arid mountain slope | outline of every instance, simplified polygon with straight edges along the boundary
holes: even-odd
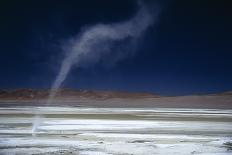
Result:
[[[192,108],[227,109],[232,109],[232,92],[227,92],[215,94],[198,95],[180,96],[160,96],[155,94],[147,93],[122,92],[120,91],[98,91],[82,90],[64,89],[60,89],[56,97],[52,103],[48,105],[47,100],[49,94],[49,90],[22,89],[18,89],[9,91],[0,90],[0,106],[31,106],[29,105],[38,106],[70,106],[105,107],[113,107],[122,108],[126,107],[141,108],[146,108],[150,107],[159,108]]]
[[[119,98],[153,98],[158,97],[160,96],[150,93],[144,93],[116,91],[101,91],[85,90],[65,89],[60,89],[57,94],[56,97],[58,99],[78,99],[83,98],[100,99]],[[0,100],[14,99],[23,100],[42,99],[46,99],[49,95],[49,91],[51,90],[45,89],[41,90],[35,89],[17,89],[15,90],[0,90]]]

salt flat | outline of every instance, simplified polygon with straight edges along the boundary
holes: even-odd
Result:
[[[131,155],[176,154],[180,154],[221,155],[232,154],[231,146],[232,140],[232,110],[212,109],[195,109],[173,108],[102,108],[80,107],[40,107],[27,106],[23,107],[4,107],[0,108],[0,155],[23,155],[38,154],[42,155],[53,154],[62,154],[69,155],[73,154],[82,155]],[[32,125],[35,119],[35,115],[39,115],[38,127],[35,134],[32,134]]]

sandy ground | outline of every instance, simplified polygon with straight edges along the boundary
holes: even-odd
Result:
[[[30,155],[34,154],[41,155],[59,154],[72,155],[141,155],[149,155],[160,154],[164,155],[171,154],[188,155],[192,154],[207,155],[227,155],[232,154],[231,146],[232,140],[232,110],[220,109],[197,109],[175,108],[104,108],[82,107],[41,107],[33,106],[17,107],[0,107],[0,155]],[[36,134],[32,135],[32,124],[35,119],[35,114],[43,116],[38,121],[38,126]]]

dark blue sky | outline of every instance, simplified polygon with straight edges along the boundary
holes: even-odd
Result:
[[[64,87],[70,87],[84,89],[122,90],[137,91],[144,91],[153,92],[165,95],[181,95],[185,94],[218,92],[232,90],[232,6],[229,1],[199,0],[166,0],[158,5],[162,6],[161,13],[156,24],[149,28],[145,36],[141,40],[141,44],[135,55],[122,60],[113,66],[109,66],[105,63],[100,63],[90,67],[73,69],[64,84]],[[60,47],[60,43],[75,35],[80,31],[82,27],[99,23],[107,23],[123,21],[128,19],[134,15],[136,11],[136,1],[132,0],[42,0],[28,1],[24,0],[20,1],[2,0],[0,3],[0,88],[49,88],[59,69],[59,66],[63,57],[63,53]]]

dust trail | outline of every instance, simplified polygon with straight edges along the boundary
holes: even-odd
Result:
[[[65,80],[71,70],[74,66],[78,67],[89,64],[94,64],[102,60],[107,57],[107,59],[111,59],[114,63],[136,51],[134,47],[139,38],[140,39],[148,27],[152,25],[157,17],[158,11],[151,11],[144,3],[139,3],[139,9],[135,16],[128,20],[123,22],[110,24],[98,24],[91,26],[80,32],[78,36],[70,39],[64,46],[66,55],[61,65],[60,70],[53,84],[52,85],[48,100],[47,101],[47,105],[49,105],[53,102],[56,95],[59,89]],[[36,120],[33,127],[35,132],[39,125]],[[129,51],[127,47],[131,47]],[[127,50],[123,49],[127,48]]]
[[[135,17],[134,17],[128,21],[120,23],[114,24],[98,24],[94,26],[87,28],[79,37],[72,39],[72,42],[68,45],[67,49],[67,54],[63,61],[59,72],[52,86],[51,91],[49,98],[48,103],[51,103],[58,90],[66,78],[68,74],[74,65],[78,67],[82,62],[83,64],[90,63],[96,63],[110,53],[116,52],[120,52],[120,54],[127,54],[122,51],[115,51],[110,47],[114,47],[114,43],[127,39],[134,41],[140,37],[144,32],[153,22],[153,17],[146,8],[146,6],[142,6],[138,12]],[[130,51],[133,52],[135,51]]]
[[[32,132],[31,130],[33,138],[35,135],[36,137],[37,129],[40,125],[43,120],[43,116],[40,114],[36,114],[34,118],[33,126],[32,127]]]

